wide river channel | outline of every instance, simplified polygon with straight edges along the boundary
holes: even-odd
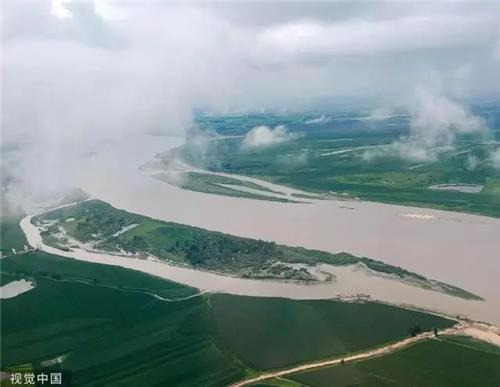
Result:
[[[380,260],[465,289],[483,297],[486,301],[467,301],[401,284],[396,287],[376,286],[375,282],[382,280],[364,275],[363,279],[350,278],[358,283],[357,287],[336,288],[332,284],[327,292],[324,286],[303,286],[283,283],[282,290],[277,290],[261,281],[255,281],[246,285],[252,291],[238,288],[238,279],[231,279],[234,289],[212,289],[207,282],[205,287],[198,277],[191,281],[191,285],[208,290],[220,290],[241,294],[298,298],[330,298],[340,291],[359,290],[390,302],[405,302],[449,313],[463,313],[473,318],[500,324],[500,219],[466,214],[369,202],[324,200],[307,204],[285,203],[219,196],[183,190],[152,178],[147,172],[139,170],[139,166],[151,160],[155,154],[182,144],[183,138],[142,135],[122,142],[109,143],[87,155],[74,175],[75,183],[92,196],[107,202],[118,208],[159,219],[193,225],[236,235],[273,241],[278,243],[337,252],[343,251]],[[337,269],[338,278],[347,278],[342,270],[354,271],[349,268]],[[189,278],[179,282],[189,283]],[[197,272],[191,270],[191,277]]]

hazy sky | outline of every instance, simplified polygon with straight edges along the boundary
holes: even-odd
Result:
[[[308,3],[294,2],[259,3],[157,2],[60,1],[4,1],[3,52],[3,128],[5,137],[49,135],[83,138],[89,133],[125,134],[131,130],[147,130],[181,132],[189,124],[193,106],[205,106],[221,111],[276,107],[280,108],[297,107],[318,96],[333,95],[373,96],[385,103],[412,95],[414,88],[426,83],[445,90],[446,95],[463,98],[500,91],[500,2],[483,3],[367,2]]]
[[[461,100],[498,93],[500,89],[500,2],[363,2],[278,2],[274,3],[230,2],[213,4],[208,2],[85,1],[8,1],[2,1],[2,142],[20,140],[33,146],[22,168],[31,173],[35,165],[41,177],[79,150],[96,143],[145,131],[182,135],[192,121],[193,108],[202,107],[218,112],[266,109],[296,109],[324,96],[369,96],[383,108],[403,103],[427,124],[437,115],[441,121],[432,133],[441,133],[444,127],[460,118],[475,119],[448,99]],[[436,112],[429,100],[444,108]],[[422,101],[421,95],[431,98]]]

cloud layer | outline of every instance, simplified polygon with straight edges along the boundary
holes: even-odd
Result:
[[[269,146],[284,142],[289,141],[297,137],[296,135],[288,132],[285,126],[279,125],[273,129],[266,126],[257,126],[252,129],[246,134],[242,143],[243,147],[260,147]]]
[[[415,93],[414,103],[411,107],[410,135],[393,144],[399,152],[401,157],[414,161],[427,161],[435,159],[440,150],[453,148],[457,135],[467,133],[475,133],[486,136],[488,135],[488,129],[484,120],[480,117],[474,115],[459,103],[448,98],[439,91],[426,88],[418,88]]]
[[[368,96],[399,101],[408,98],[421,75],[433,70],[443,79],[444,88],[465,97],[490,94],[499,91],[500,4],[488,3],[433,4],[375,3],[205,3],[127,2],[54,0],[41,2],[4,2],[2,45],[2,143],[22,142],[26,154],[15,163],[25,181],[32,185],[28,190],[37,191],[45,181],[59,182],[79,160],[74,156],[100,143],[145,132],[183,136],[192,124],[193,111],[201,109],[212,112],[254,111],[261,109],[284,111],[301,109],[324,96]],[[454,134],[480,125],[472,116],[441,96],[431,97],[440,109],[424,103],[416,113],[411,138],[428,147],[452,140]],[[250,142],[259,143],[281,141],[288,138],[280,129],[261,129]],[[439,123],[427,134],[418,129],[430,122],[428,116],[436,117]],[[461,128],[458,119],[469,123]]]
[[[497,148],[491,155],[491,161],[492,163],[495,168],[500,170],[500,148]]]

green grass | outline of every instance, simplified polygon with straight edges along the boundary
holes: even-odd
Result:
[[[370,387],[408,386],[423,387],[453,387],[460,386],[491,387],[500,385],[500,354],[498,348],[469,338],[451,337],[445,337],[441,340],[431,340],[420,343],[386,356],[365,361],[287,376],[297,382],[316,387],[329,386],[345,387],[349,386]]]
[[[408,335],[408,329],[416,324],[420,325],[422,329],[429,330],[435,327],[440,329],[453,325],[453,321],[427,314],[374,303],[347,303],[326,300],[314,301],[302,301],[274,298],[255,298],[218,294],[211,297],[212,311],[222,343],[246,363],[259,370],[284,367],[294,364],[326,358],[381,345],[390,341],[398,340]]]
[[[62,226],[68,235],[82,242],[96,241],[95,247],[107,251],[117,252],[122,250],[141,255],[150,255],[180,264],[250,278],[284,279],[313,282],[317,280],[305,269],[297,269],[285,263],[304,263],[308,264],[325,263],[340,266],[362,263],[374,271],[391,274],[403,279],[411,279],[414,285],[428,288],[432,287],[446,293],[468,299],[480,299],[479,297],[464,290],[455,287],[429,280],[423,276],[398,267],[364,257],[356,257],[346,253],[332,253],[280,245],[270,242],[239,237],[185,225],[157,220],[117,209],[108,204],[98,200],[92,200],[48,212],[34,218],[33,222],[57,221],[41,233],[45,243],[58,248],[65,245],[64,238],[55,238]],[[135,226],[119,234],[124,227]],[[64,248],[71,248],[70,242]]]

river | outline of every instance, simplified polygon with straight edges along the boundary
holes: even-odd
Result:
[[[212,195],[183,190],[152,178],[138,167],[150,160],[158,152],[163,152],[183,143],[182,138],[152,136],[140,136],[107,145],[87,157],[79,170],[75,172],[75,182],[92,196],[108,202],[118,208],[164,220],[188,224],[241,236],[264,239],[294,246],[301,246],[335,252],[345,251],[355,255],[373,258],[458,286],[480,295],[486,299],[483,308],[498,312],[480,312],[483,317],[500,323],[500,287],[496,284],[500,276],[500,219],[466,214],[369,202],[319,201],[309,204],[282,203]],[[436,297],[437,303],[447,303],[451,301]],[[447,305],[441,304],[440,309],[448,309]]]

